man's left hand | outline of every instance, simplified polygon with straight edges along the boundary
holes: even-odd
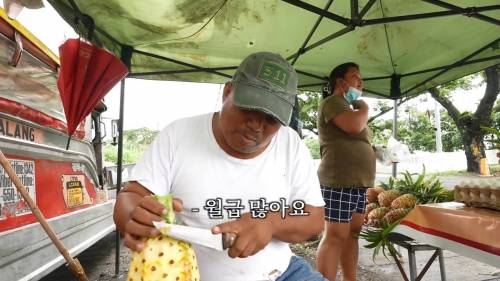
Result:
[[[239,219],[221,224],[217,225],[211,229],[214,234],[223,233],[235,233],[237,236],[236,240],[228,252],[229,256],[233,258],[243,258],[254,255],[265,247],[271,240],[273,236],[272,218],[269,215],[265,218],[252,218],[250,213],[245,213]]]

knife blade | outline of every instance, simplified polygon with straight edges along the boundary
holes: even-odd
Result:
[[[192,243],[214,249],[220,251],[226,250],[231,247],[236,239],[236,233],[230,233],[214,234],[208,229],[199,228],[181,225],[169,224],[163,221],[158,221],[160,222],[153,221],[154,226],[164,235],[180,240],[187,242]]]

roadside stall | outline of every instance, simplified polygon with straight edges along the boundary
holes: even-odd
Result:
[[[130,71],[127,77],[160,80],[223,83],[230,79],[241,60],[249,54],[258,51],[270,51],[280,53],[294,65],[299,75],[299,89],[305,91],[321,91],[332,67],[346,61],[354,61],[360,65],[365,81],[364,90],[373,96],[392,99],[396,108],[398,101],[424,92],[430,88],[498,64],[500,60],[500,6],[496,0],[480,1],[464,0],[451,3],[438,0],[412,1],[357,1],[288,0],[196,1],[145,1],[132,4],[127,1],[48,0],[63,18],[88,40],[111,51],[125,63]],[[121,166],[123,137],[119,134],[117,192],[121,185]],[[122,80],[119,131],[123,129],[125,93],[125,80]],[[394,134],[397,128],[395,116]],[[119,269],[117,256],[116,272]]]
[[[425,171],[417,177],[407,172],[403,173],[403,177],[398,179],[392,178],[386,183],[382,183],[380,187],[370,188],[367,193],[367,201],[365,227],[360,236],[370,243],[364,247],[373,249],[373,258],[380,253],[387,257],[392,256],[404,280],[409,281],[422,280],[431,265],[438,261],[442,280],[446,280],[446,271],[443,250],[448,250],[492,266],[498,267],[500,263],[500,240],[498,236],[500,223],[500,214],[498,210],[500,206],[500,182],[493,178],[489,178],[464,182],[456,186],[454,191],[445,189],[436,177],[426,177]],[[415,253],[419,251],[433,251],[432,255],[426,262],[423,267],[417,270],[417,259]],[[408,254],[409,277],[401,264],[402,254],[396,249],[395,244],[405,249]]]

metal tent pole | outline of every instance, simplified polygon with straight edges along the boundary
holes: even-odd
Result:
[[[398,109],[398,104],[397,99],[394,99],[394,111],[393,120],[392,135],[396,140],[397,138],[397,131],[398,123],[397,125]],[[392,170],[392,176],[395,177],[396,177],[397,173],[397,163],[393,163]]]
[[[120,107],[118,124],[117,125],[118,129],[118,133],[117,172],[116,197],[118,197],[118,193],[120,192],[122,183],[122,171],[123,149],[123,134],[124,112],[124,105],[125,101],[124,97],[125,91],[125,78],[121,80],[120,95]],[[127,67],[130,74],[133,48],[127,45],[122,45],[120,58]],[[119,272],[120,266],[120,235],[118,229],[116,229],[115,236],[115,275],[117,276]]]
[[[123,130],[124,108],[124,104],[125,82],[125,78],[121,80],[120,97],[120,107],[118,125],[118,146],[117,173],[116,194],[117,198],[119,193],[121,189],[122,179],[122,168],[123,146]],[[115,235],[115,275],[118,275],[120,267],[119,259],[120,257],[120,235],[118,230],[116,230]]]

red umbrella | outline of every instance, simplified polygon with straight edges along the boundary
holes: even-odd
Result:
[[[60,57],[60,70],[57,84],[61,97],[67,121],[67,132],[69,136],[73,135],[78,125],[93,109],[98,102],[108,93],[111,88],[128,74],[128,69],[122,62],[111,53],[79,39],[69,39],[59,47]]]

